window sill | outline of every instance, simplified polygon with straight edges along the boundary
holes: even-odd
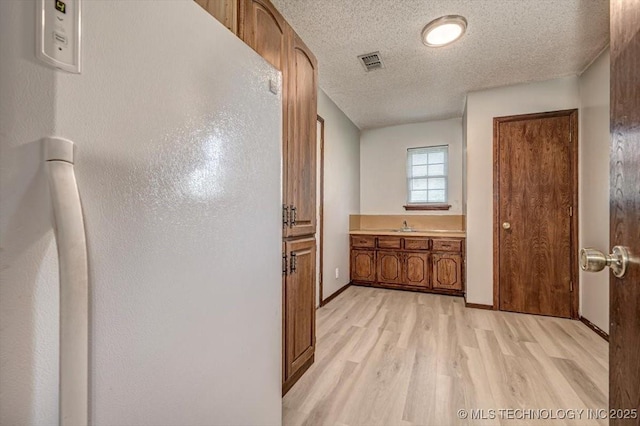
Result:
[[[403,206],[405,210],[410,211],[429,211],[429,210],[433,211],[437,211],[450,210],[451,205],[447,204],[409,204]]]

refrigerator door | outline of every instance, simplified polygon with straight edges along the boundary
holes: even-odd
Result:
[[[83,74],[58,73],[56,92],[56,132],[76,142],[75,172],[85,215],[90,275],[90,423],[95,425],[198,424],[272,425],[281,423],[281,224],[281,74],[191,0],[153,2],[85,2],[83,6]]]

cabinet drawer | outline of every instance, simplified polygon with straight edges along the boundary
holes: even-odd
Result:
[[[433,239],[433,251],[462,252],[462,240],[444,239]]]
[[[408,238],[404,238],[404,248],[407,250],[428,250],[429,248],[429,239]]]
[[[378,248],[387,249],[400,249],[401,247],[401,238],[399,237],[391,237],[381,236],[379,237],[378,238]]]
[[[351,246],[359,248],[375,248],[376,236],[359,235],[351,236]]]

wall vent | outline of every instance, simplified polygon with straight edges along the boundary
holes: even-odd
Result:
[[[358,56],[358,59],[363,66],[367,72],[372,71],[378,69],[384,68],[381,57],[379,51],[370,53]]]

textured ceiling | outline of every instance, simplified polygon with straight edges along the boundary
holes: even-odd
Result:
[[[587,66],[608,43],[609,25],[609,2],[604,0],[331,0],[271,0],[319,59],[319,85],[360,129],[461,116],[466,93],[480,89],[578,74]],[[456,43],[442,48],[428,48],[421,43],[420,31],[431,20],[446,14],[458,14],[468,18],[467,34]],[[357,55],[379,50],[386,68],[366,73],[357,59]]]

